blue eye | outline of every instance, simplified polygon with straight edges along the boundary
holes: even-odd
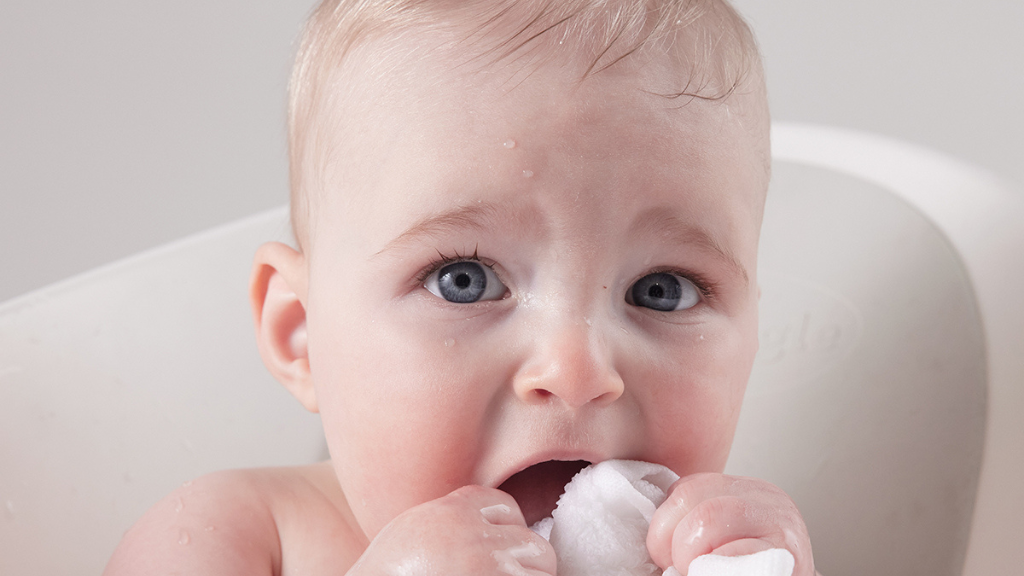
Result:
[[[447,264],[429,275],[424,282],[424,287],[433,294],[447,301],[455,303],[471,303],[483,300],[497,300],[502,298],[507,290],[490,268],[476,261],[468,260]]]
[[[649,274],[643,277],[634,284],[627,295],[627,302],[633,305],[661,311],[672,311],[688,309],[700,302],[700,292],[692,282],[678,275],[664,272]]]

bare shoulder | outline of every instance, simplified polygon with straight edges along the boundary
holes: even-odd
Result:
[[[329,463],[301,467],[222,471],[201,477],[180,487],[152,507],[125,535],[106,567],[105,576],[148,574],[152,573],[273,575],[297,573],[319,574],[329,567],[333,571],[353,563],[365,547],[365,538],[356,526]]]

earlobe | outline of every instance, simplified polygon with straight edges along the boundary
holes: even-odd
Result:
[[[306,299],[308,274],[304,255],[284,244],[273,242],[262,245],[257,251],[250,280],[250,301],[254,318],[258,348],[265,365],[274,377],[279,381],[311,412],[318,412],[318,406],[310,373],[306,332]]]

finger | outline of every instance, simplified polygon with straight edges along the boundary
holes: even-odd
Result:
[[[745,517],[745,502],[739,498],[730,496],[724,496],[703,501],[694,507],[675,527],[671,541],[671,564],[684,575],[691,561],[697,557],[706,554],[732,541],[747,538],[760,538],[763,534],[759,533]]]
[[[464,486],[446,496],[468,510],[475,510],[479,515],[483,523],[497,527],[490,532],[484,531],[484,537],[495,539],[501,543],[493,555],[506,572],[520,576],[537,572],[551,575],[555,574],[557,559],[554,551],[549,542],[528,528],[521,510],[513,497],[501,490],[479,486]]]
[[[557,559],[553,548],[548,541],[526,528],[516,527],[505,527],[510,535],[506,536],[507,540],[514,544],[495,551],[492,555],[498,562],[500,571],[512,574],[519,574],[523,571],[554,575],[556,571]]]
[[[711,473],[699,473],[683,477],[670,487],[668,499],[655,511],[648,532],[647,545],[652,558],[660,567],[666,568],[672,564],[672,539],[677,526],[692,510],[703,502],[718,497],[735,496],[764,502],[781,510],[795,507],[784,492],[771,484],[759,479]]]
[[[481,516],[484,522],[495,525],[503,525],[526,526],[525,518],[514,498],[501,490],[473,485],[457,489],[445,497],[455,505],[477,513]]]
[[[700,503],[715,497],[730,495],[737,491],[734,485],[739,478],[715,473],[696,473],[681,478],[670,486],[666,500],[657,508],[649,526],[647,541],[648,551],[656,564],[663,569],[672,566],[672,538],[678,524]]]
[[[738,539],[715,548],[711,553],[726,556],[748,555],[770,548],[786,548],[793,556],[795,561],[793,576],[815,576],[813,556],[807,527],[795,504],[785,494],[779,491],[782,497],[781,503],[772,499],[743,501],[744,517],[750,527],[750,534],[761,534],[755,538]]]
[[[813,574],[813,564],[808,537],[801,518],[793,516],[788,508],[780,508],[758,501],[751,501],[731,496],[725,496],[704,501],[695,507],[677,526],[672,538],[672,564],[683,573],[695,557],[711,553],[728,556],[750,554],[771,548],[786,548],[793,554],[795,562],[794,575]]]
[[[774,544],[765,540],[756,538],[744,538],[729,542],[713,550],[712,554],[723,556],[740,556],[754,554],[768,549],[777,548]]]
[[[694,474],[679,479],[669,487],[667,499],[657,508],[652,518],[648,531],[647,542],[648,551],[655,563],[663,569],[669,568],[672,564],[671,548],[673,531],[679,523],[699,501],[706,499],[702,496],[711,489],[705,485],[714,483],[713,474]]]
[[[789,550],[785,548],[780,548],[762,540],[754,539],[745,539],[732,542],[714,551],[710,555],[700,556],[690,563],[690,569],[703,559],[716,556],[728,557],[749,556],[769,550],[785,550],[790,553],[790,557],[794,563],[788,568],[789,572],[782,572],[795,576],[820,576],[815,572],[812,561],[806,559],[802,565],[796,563],[798,558]],[[766,558],[762,558],[754,564],[763,567],[755,570],[750,568],[751,564],[746,564],[747,569],[738,568],[742,565],[733,564],[729,570],[729,574],[747,573],[748,569],[761,574],[767,565],[775,568],[767,569],[768,573],[774,574],[787,569],[781,567],[786,565],[786,560],[777,555]],[[708,573],[709,564],[704,562],[702,573]],[[669,574],[667,569],[665,575]]]

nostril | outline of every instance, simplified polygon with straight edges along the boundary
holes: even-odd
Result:
[[[620,388],[614,390],[610,390],[596,397],[591,401],[603,406],[615,402],[622,394],[622,389]]]
[[[529,395],[524,397],[531,403],[544,404],[556,399],[560,399],[570,406],[576,408],[589,403],[593,403],[601,406],[605,406],[614,402],[622,395],[622,387],[617,387],[595,395],[585,393],[581,394],[572,392],[567,390],[560,394],[556,391],[541,387],[537,387],[529,391]]]
[[[542,388],[539,388],[534,390],[535,395],[538,399],[545,400],[549,399],[551,397],[555,395],[550,391]]]

